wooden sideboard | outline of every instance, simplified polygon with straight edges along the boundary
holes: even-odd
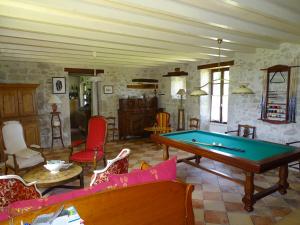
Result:
[[[39,128],[37,107],[36,100],[36,89],[38,86],[38,84],[6,84],[0,83],[0,126],[2,128],[3,122],[13,120],[20,121],[23,127],[24,131],[25,140],[27,145],[34,144],[40,144],[40,133]],[[3,159],[2,151],[4,147],[2,137],[2,129],[0,129],[0,145],[1,159]]]
[[[156,112],[157,114],[158,107],[157,96],[152,98],[136,99],[119,99],[118,121],[119,135],[119,139],[125,139],[128,137],[140,136],[144,136],[148,133],[143,128],[154,125]]]

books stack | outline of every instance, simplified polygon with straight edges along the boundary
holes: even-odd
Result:
[[[54,213],[40,215],[33,221],[31,225],[78,225],[84,225],[84,222],[80,217],[77,211],[74,206],[71,206],[65,209],[64,210],[64,206],[62,206],[59,210]]]

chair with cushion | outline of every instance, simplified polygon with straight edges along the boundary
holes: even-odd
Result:
[[[199,129],[199,121],[201,121],[197,118],[190,118],[190,122],[189,127],[190,130],[195,130]]]
[[[112,141],[116,140],[115,139],[115,135],[119,134],[118,133],[118,128],[116,128],[116,118],[114,117],[106,117],[106,119],[108,123],[108,136],[111,135],[112,137]]]
[[[111,174],[119,174],[128,173],[128,165],[129,165],[128,161],[128,157],[130,153],[130,150],[126,148],[125,147],[118,155],[118,156],[111,160],[107,160],[107,166],[103,169],[99,170],[95,170],[93,176],[92,175],[90,186],[94,186],[104,182],[108,181],[108,176]]]
[[[101,116],[94,116],[90,118],[88,126],[88,131],[87,138],[86,140],[76,141],[72,143],[70,157],[70,161],[77,162],[81,164],[85,165],[89,163],[93,163],[95,169],[99,160],[103,159],[104,165],[106,167],[105,148],[106,139],[107,131],[107,122],[105,118]],[[78,152],[72,153],[74,152],[74,148],[79,146],[84,143],[85,143],[85,148],[81,150]]]
[[[2,128],[2,133],[5,151],[4,152],[7,157],[5,164],[6,169],[5,170],[6,175],[9,169],[13,170],[17,175],[21,170],[26,170],[34,166],[40,165],[45,163],[45,159],[42,153],[40,152],[41,150],[40,146],[36,145],[31,145],[29,149],[25,142],[23,128],[19,121],[9,121],[5,122]]]
[[[238,124],[238,128],[237,130],[229,131],[225,132],[225,134],[232,133],[234,132],[237,133],[237,136],[246,137],[246,138],[251,137],[253,139],[255,139],[256,132],[256,128],[255,126],[245,125]]]
[[[41,193],[40,192],[37,188],[35,182],[30,183],[26,184],[26,183],[22,178],[17,175],[3,175],[5,176],[0,176],[0,207],[5,207],[14,202],[22,200],[37,199],[42,197]]]

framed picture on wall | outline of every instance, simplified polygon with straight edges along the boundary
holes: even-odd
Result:
[[[113,86],[111,85],[105,85],[103,86],[104,94],[112,94],[113,92]]]
[[[64,77],[52,77],[52,86],[53,94],[65,94],[66,92],[66,78]]]

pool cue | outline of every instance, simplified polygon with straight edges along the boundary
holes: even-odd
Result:
[[[207,146],[213,147],[217,147],[226,149],[238,152],[244,152],[246,151],[242,149],[229,147],[216,145],[202,142],[192,141],[186,140],[182,140],[185,142],[193,143],[202,145]]]

